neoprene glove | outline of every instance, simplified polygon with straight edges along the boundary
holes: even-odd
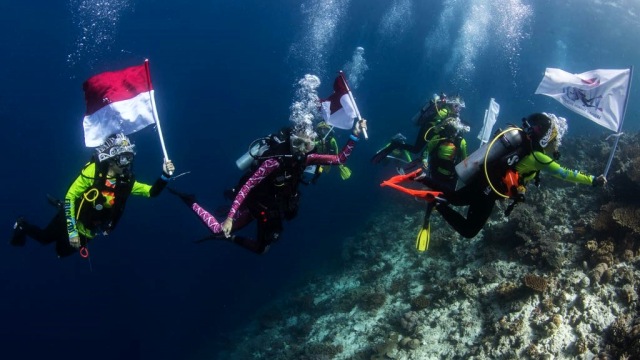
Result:
[[[599,175],[599,176],[594,178],[592,181],[592,186],[595,187],[603,187],[607,182],[606,177],[605,179],[604,175]]]

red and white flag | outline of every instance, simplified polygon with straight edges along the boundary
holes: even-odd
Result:
[[[344,129],[351,129],[353,125],[353,121],[357,116],[356,105],[352,100],[342,72],[340,73],[334,82],[334,93],[327,98],[321,100],[321,111],[323,119],[329,124],[337,128]]]
[[[153,89],[150,78],[148,61],[141,65],[134,66],[118,71],[106,72],[93,76],[83,83],[86,105],[86,112],[83,123],[86,147],[96,147],[103,143],[108,136],[117,133],[131,134],[155,122],[153,103]]]
[[[578,74],[572,74],[557,68],[547,68],[544,76],[535,93],[550,96],[571,110],[613,131],[619,132],[623,118],[625,103],[627,98],[630,82],[630,69],[617,70],[603,69],[594,70]]]

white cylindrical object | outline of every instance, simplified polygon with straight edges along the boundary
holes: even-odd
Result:
[[[236,165],[240,170],[245,171],[250,167],[254,160],[254,156],[259,156],[263,153],[268,149],[268,145],[264,143],[260,142],[255,142],[246,153],[236,160]]]

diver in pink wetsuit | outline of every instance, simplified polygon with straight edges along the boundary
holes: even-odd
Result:
[[[362,130],[366,128],[366,120],[361,120],[355,125],[348,141],[338,155],[313,153],[315,145],[315,132],[286,128],[271,136],[268,150],[256,157],[256,163],[240,180],[237,186],[226,194],[234,200],[225,220],[221,223],[209,212],[197,203],[195,196],[179,192],[174,189],[168,190],[177,195],[192,209],[211,231],[214,235],[202,240],[215,239],[227,239],[240,246],[259,254],[266,252],[271,244],[278,240],[283,229],[283,220],[291,220],[297,215],[299,198],[298,186],[305,170],[308,166],[344,164],[352,152]],[[243,228],[253,221],[257,219],[257,235],[256,239],[230,234],[232,232]]]

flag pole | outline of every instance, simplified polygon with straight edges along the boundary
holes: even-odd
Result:
[[[485,141],[484,140],[484,135],[486,131],[487,122],[488,112],[490,110],[486,109],[485,111],[483,124],[481,136],[483,137],[479,140],[481,141],[480,146],[481,147],[487,142]]]
[[[155,102],[154,94],[154,90],[152,90],[151,85],[151,79],[149,65],[149,60],[145,58],[145,68],[147,75],[148,86],[149,90],[154,120],[156,124],[161,145],[165,161],[169,161],[169,159],[166,148],[161,127],[161,125],[158,114]]]
[[[627,91],[623,108],[623,111],[620,123],[618,127],[617,133],[615,135],[615,139],[608,161],[603,174],[605,178],[606,178],[610,168],[614,155],[616,149],[621,135],[622,135],[621,131],[626,113],[629,96],[631,86],[633,71],[633,64],[629,69],[630,71],[627,89]]]
[[[339,75],[341,78],[348,92],[351,101],[354,107],[358,121],[362,121],[362,118],[359,111],[349,86],[344,76],[344,75],[343,71],[339,71]],[[368,135],[366,129],[367,128],[362,128],[363,133],[365,139],[368,139]]]
[[[334,127],[332,124],[330,130],[326,133],[322,139],[323,143],[324,142],[331,132],[332,130],[333,132]]]

